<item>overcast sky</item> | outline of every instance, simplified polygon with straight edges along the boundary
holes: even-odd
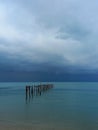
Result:
[[[80,71],[93,72],[98,70],[98,0],[0,0],[0,71],[16,70],[17,71],[29,71],[40,70],[44,71],[48,69],[54,70],[57,68],[56,72],[59,71]]]

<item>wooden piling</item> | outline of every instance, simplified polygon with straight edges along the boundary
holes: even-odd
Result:
[[[34,95],[41,95],[42,91],[43,92],[49,91],[48,90],[53,88],[53,84],[40,84],[38,85],[34,86],[36,85],[28,86],[27,85],[25,89],[26,93],[26,100],[27,100],[29,96],[29,100],[30,98],[31,94],[33,98]]]

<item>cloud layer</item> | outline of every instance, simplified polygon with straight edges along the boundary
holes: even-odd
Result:
[[[85,0],[79,1],[81,0],[27,0],[8,0],[0,0],[0,59],[0,63],[1,69],[3,65],[7,66],[4,69],[8,66],[8,68],[13,68],[13,70],[24,70],[31,70],[40,69],[40,65],[47,66],[54,66],[59,68],[63,68],[65,71],[67,67],[70,71],[76,70],[94,71],[98,69],[98,42],[97,44],[98,38],[98,18],[97,14],[98,10],[98,2],[94,0],[93,1]]]

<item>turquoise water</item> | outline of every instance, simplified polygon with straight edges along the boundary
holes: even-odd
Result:
[[[25,124],[31,125],[36,124],[47,124],[51,125],[55,128],[58,126],[62,127],[69,128],[72,130],[98,130],[98,83],[75,83],[77,82],[71,83],[66,83],[68,82],[62,83],[52,83],[54,84],[54,88],[47,91],[39,95],[32,96],[26,100],[25,90],[25,86],[28,85],[33,85],[33,81],[32,83],[0,83],[0,122],[6,123]]]

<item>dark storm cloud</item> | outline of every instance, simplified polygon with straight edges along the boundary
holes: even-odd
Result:
[[[73,71],[71,72],[84,70],[91,71],[98,69],[98,62],[97,58],[98,54],[98,43],[97,45],[98,37],[98,19],[97,15],[98,7],[97,9],[98,3],[97,1],[92,1],[62,0],[27,0],[8,0],[10,1],[4,0],[0,0],[0,66],[1,70],[14,70],[25,71],[44,70],[48,68],[49,70],[53,70],[57,73],[63,71]]]

